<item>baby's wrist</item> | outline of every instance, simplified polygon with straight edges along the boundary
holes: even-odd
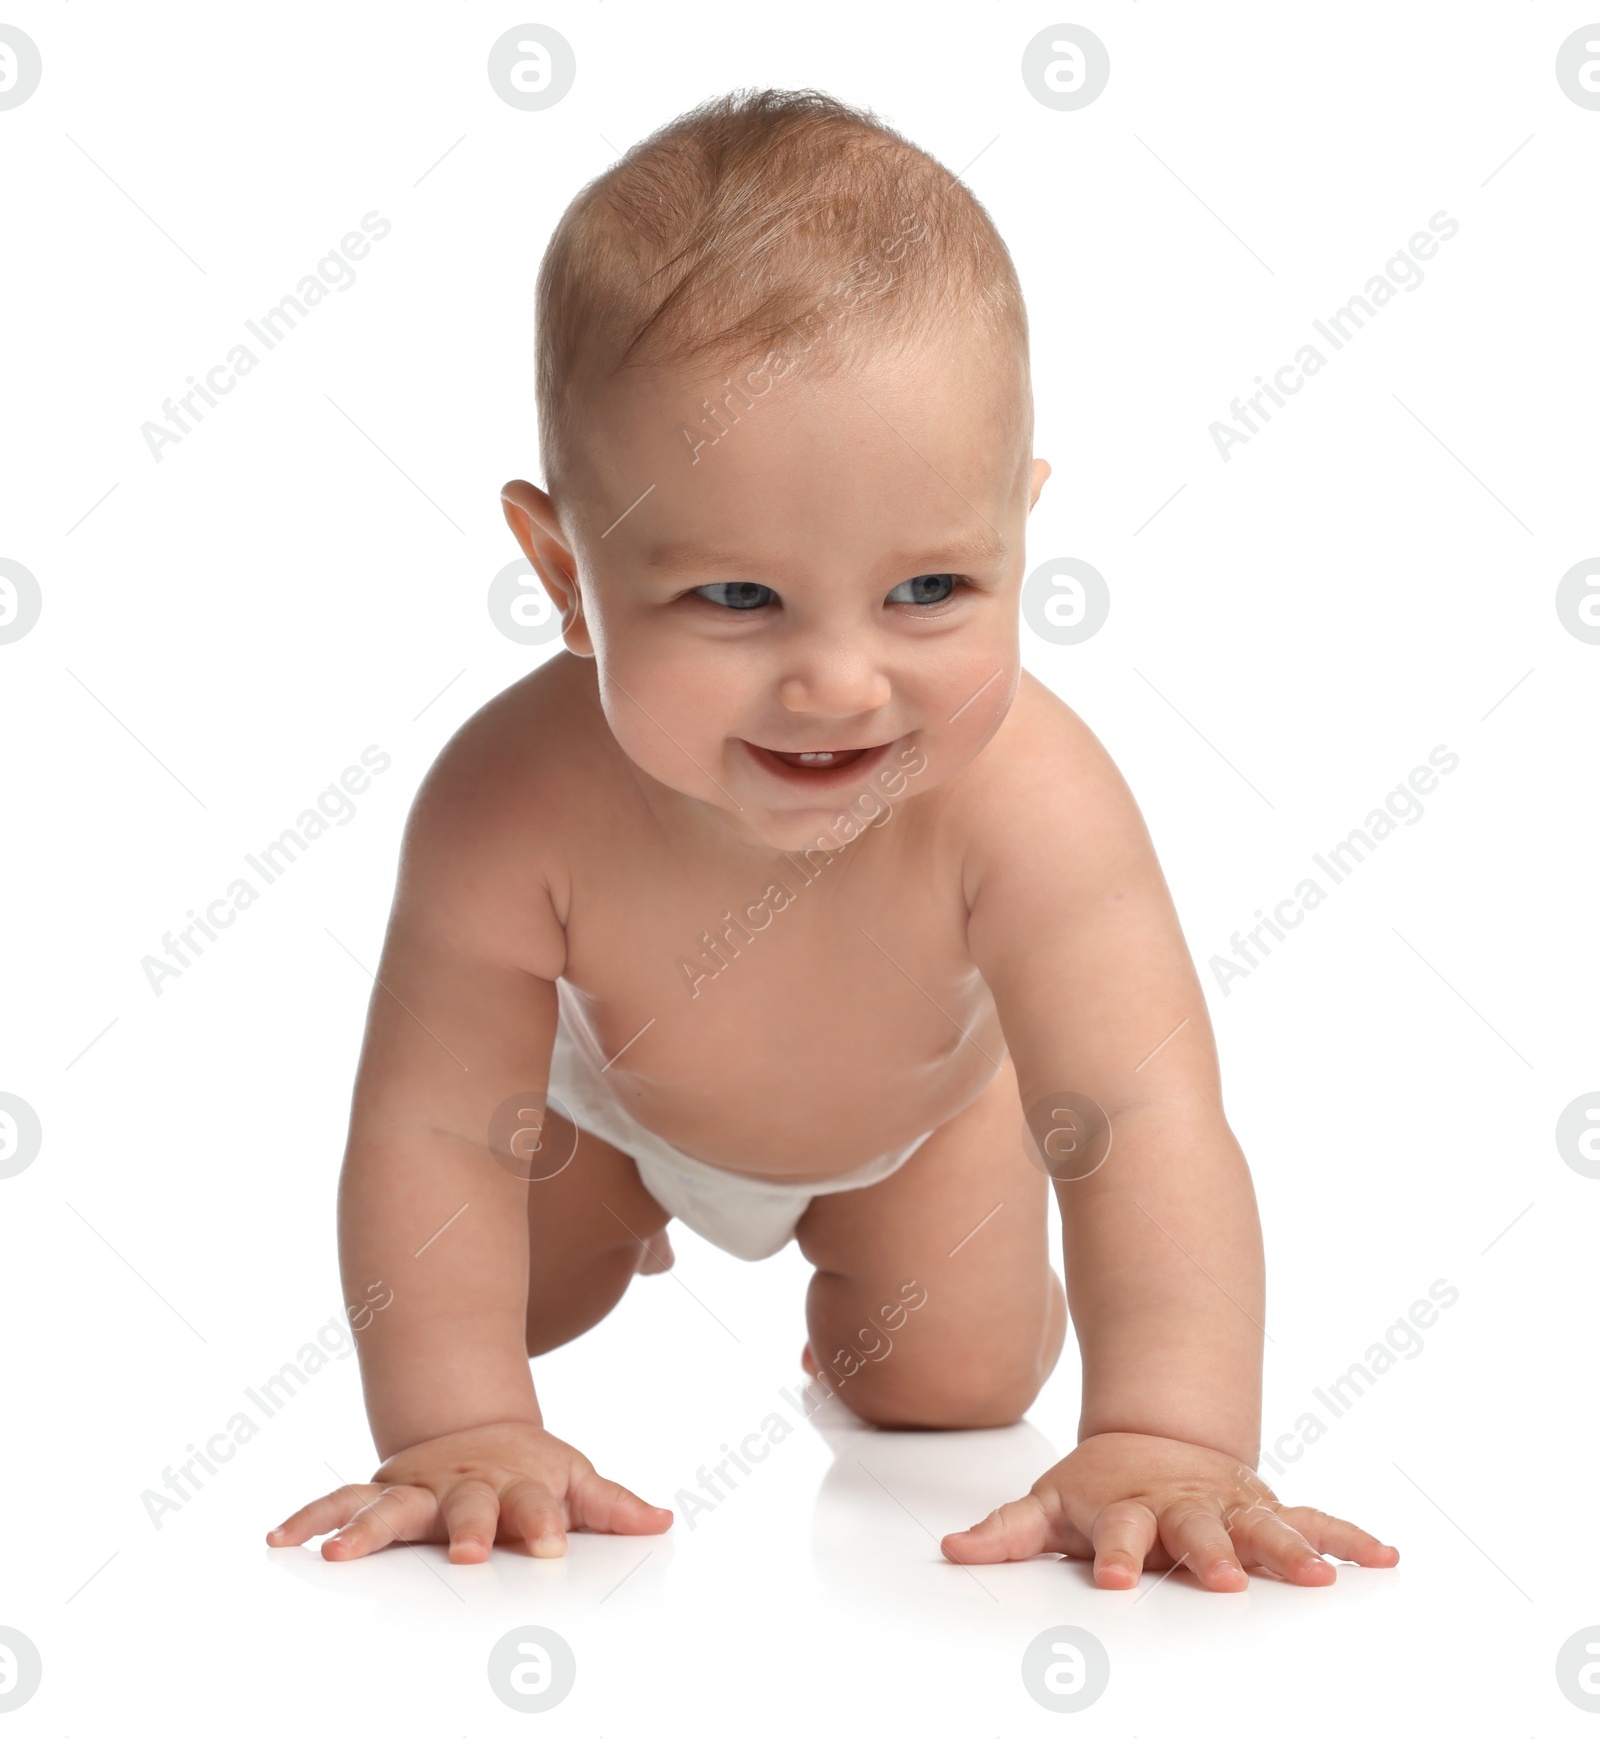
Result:
[[[423,1408],[412,1414],[369,1412],[369,1425],[380,1461],[387,1461],[400,1454],[424,1444],[470,1432],[502,1427],[545,1428],[541,1411],[534,1400],[524,1407],[444,1411],[434,1408]]]
[[[1120,1436],[1155,1438],[1179,1443],[1230,1457],[1250,1472],[1256,1469],[1260,1451],[1259,1430],[1242,1424],[1231,1429],[1214,1420],[1174,1421],[1139,1416],[1119,1421],[1109,1416],[1094,1420],[1086,1413],[1080,1421],[1078,1440],[1080,1446],[1092,1439]]]

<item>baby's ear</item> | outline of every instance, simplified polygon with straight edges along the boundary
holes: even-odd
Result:
[[[557,606],[562,618],[562,638],[567,650],[576,656],[593,659],[596,655],[594,645],[582,612],[581,594],[575,580],[570,583],[570,595],[565,603],[557,599]],[[547,591],[551,590],[547,583]]]
[[[544,491],[521,479],[506,483],[501,492],[502,508],[510,528],[562,620],[562,639],[568,650],[580,657],[594,657],[594,649],[583,615],[574,557],[563,535],[552,501]]]
[[[531,561],[537,562],[533,546],[541,532],[547,535],[559,525],[550,498],[543,490],[523,480],[512,480],[502,487],[501,496],[503,513],[515,537]]]
[[[1029,507],[1030,513],[1036,504],[1043,486],[1051,472],[1051,466],[1042,458],[1034,458],[1031,476],[1031,489]]]

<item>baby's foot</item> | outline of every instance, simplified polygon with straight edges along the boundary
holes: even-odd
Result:
[[[674,1266],[675,1255],[664,1228],[649,1237],[641,1254],[637,1272],[647,1275],[662,1273]]]
[[[815,1378],[818,1374],[818,1368],[808,1340],[803,1346],[801,1358],[802,1366],[809,1376]]]

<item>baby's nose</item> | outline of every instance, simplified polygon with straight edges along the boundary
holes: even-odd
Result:
[[[792,713],[823,715],[832,718],[844,719],[879,710],[888,703],[892,692],[888,675],[873,662],[863,658],[843,656],[836,653],[821,655],[801,667],[793,668],[779,681],[779,697],[784,707]]]

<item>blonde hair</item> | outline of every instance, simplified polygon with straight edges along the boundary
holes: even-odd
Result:
[[[872,114],[810,89],[738,91],[709,100],[653,132],[577,193],[557,224],[540,266],[536,296],[536,390],[541,454],[547,489],[557,491],[568,479],[581,379],[606,379],[626,367],[674,367],[714,359],[719,367],[795,351],[797,333],[835,330],[824,308],[840,304],[845,342],[825,344],[804,366],[833,372],[860,354],[848,340],[910,346],[949,318],[966,316],[992,337],[1009,338],[1026,364],[1027,324],[1021,289],[1009,252],[983,207],[951,172]]]

